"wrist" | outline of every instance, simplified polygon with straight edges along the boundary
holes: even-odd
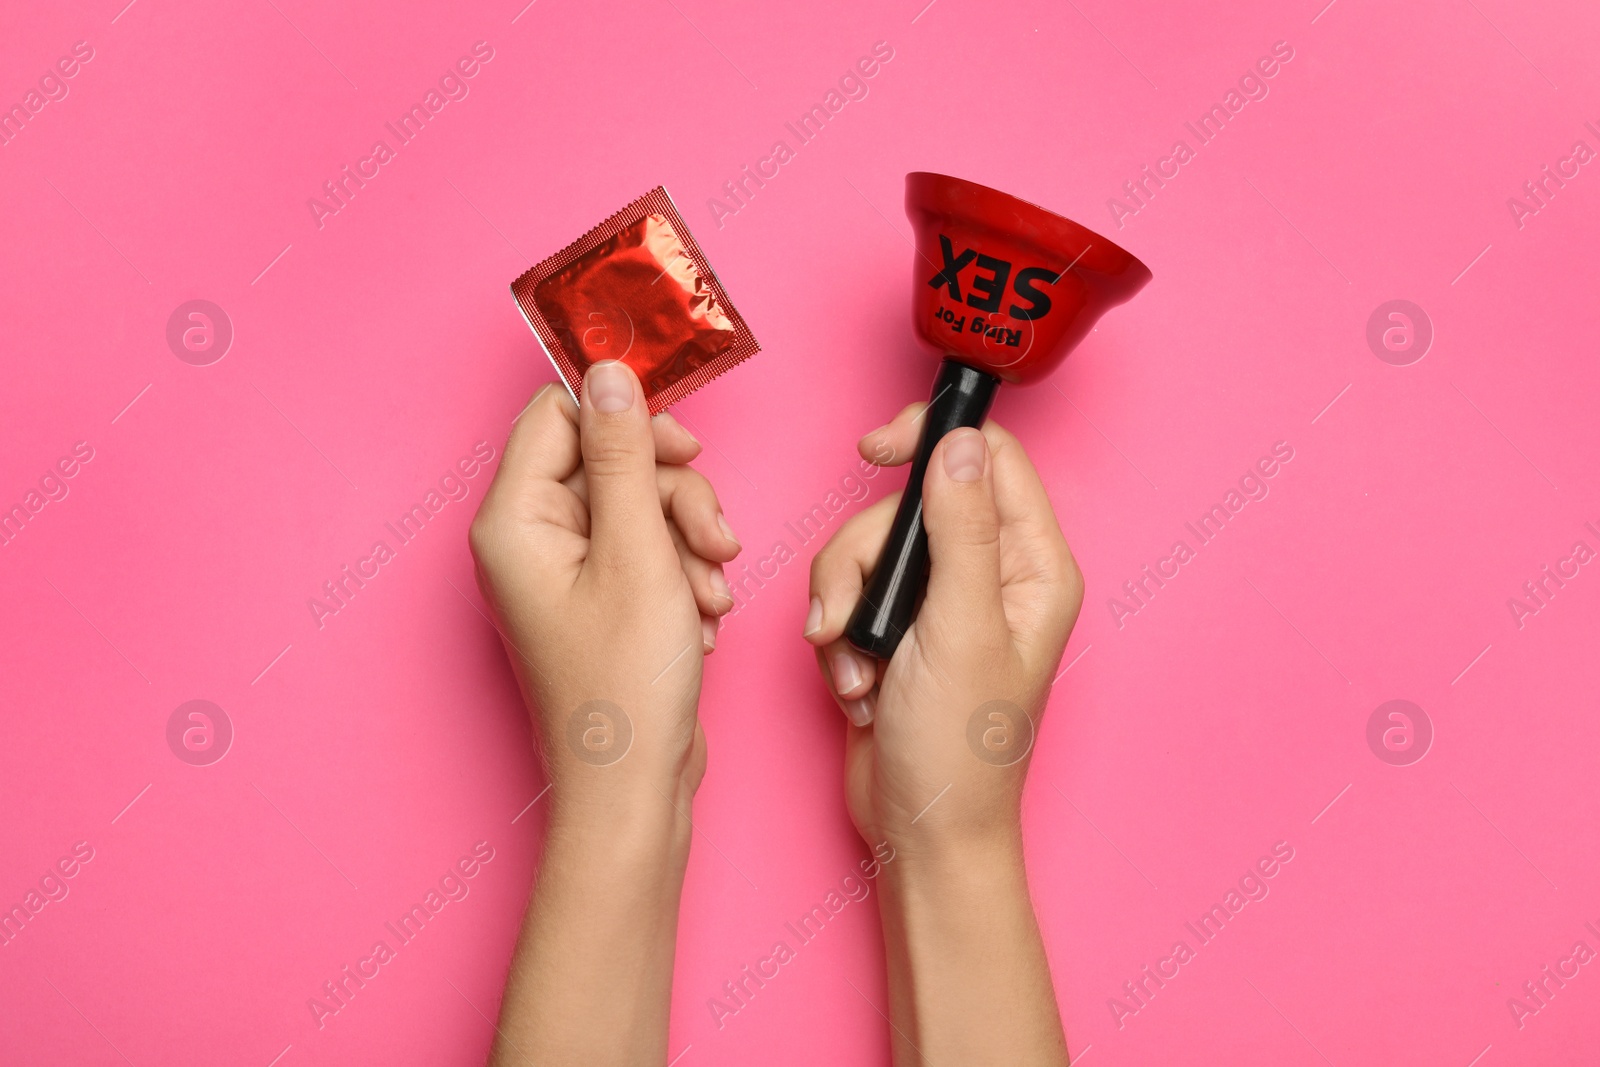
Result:
[[[692,832],[693,789],[684,782],[640,777],[596,787],[596,783],[559,780],[552,784],[547,815],[545,849],[580,858],[594,852],[622,859],[687,852]]]
[[[965,840],[927,839],[894,842],[895,863],[885,866],[886,886],[896,905],[920,910],[969,906],[999,891],[1027,890],[1021,834],[1019,829]]]
[[[1017,858],[1022,854],[1021,819],[1021,779],[1013,771],[1003,770],[1006,779],[997,782],[984,773],[962,777],[959,767],[942,767],[942,773],[919,776],[926,779],[875,795],[854,790],[849,798],[853,817],[864,836],[888,841],[898,853],[913,858],[913,867],[947,871],[964,863]],[[942,779],[948,782],[941,791],[936,784]]]

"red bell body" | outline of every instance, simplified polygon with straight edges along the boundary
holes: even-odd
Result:
[[[1105,311],[1129,299],[1151,279],[1151,271],[1133,255],[1089,229],[1031,203],[976,183],[926,171],[907,175],[906,210],[915,230],[913,324],[916,335],[934,353],[992,373],[1008,383],[1029,383],[1048,375],[1090,330]]]

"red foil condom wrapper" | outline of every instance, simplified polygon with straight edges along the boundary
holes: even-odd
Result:
[[[581,395],[584,372],[594,363],[614,359],[630,365],[643,385],[653,415],[758,351],[760,346],[725,292],[664,187],[657,187],[617,212],[570,245],[529,269],[512,283],[511,291],[529,324],[575,398]]]

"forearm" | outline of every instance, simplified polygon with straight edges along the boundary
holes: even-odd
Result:
[[[638,800],[552,813],[533,895],[520,934],[500,1014],[491,1066],[527,1065],[546,1067],[665,1064],[672,972],[680,895],[690,842],[688,794],[670,800],[653,789]]]
[[[887,955],[894,1062],[901,1067],[926,1064],[1054,1066],[1067,1064],[1066,1048],[1043,945],[1029,896],[1019,841],[1003,843],[929,855],[901,849],[897,862],[885,871],[880,900]]]

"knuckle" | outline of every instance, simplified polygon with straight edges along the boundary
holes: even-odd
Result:
[[[1002,448],[1018,444],[1017,439],[997,421],[990,419],[985,421],[982,431],[989,443],[992,452],[997,452]]]
[[[813,558],[809,569],[810,585],[812,591],[816,592],[825,584],[826,579],[832,568],[833,543],[829,542],[820,549]]]
[[[1083,582],[1082,573],[1066,541],[1059,534],[1050,538],[1045,547],[1044,559],[1048,575],[1065,586],[1081,589]]]
[[[1085,589],[1084,577],[1074,558],[1062,543],[1058,565],[1054,571],[1054,594],[1050,598],[1052,612],[1056,618],[1070,626],[1081,610]]]
[[[1070,632],[1077,619],[1082,607],[1082,597],[1064,586],[1051,600],[1051,616],[1057,629],[1063,633],[1063,641]]]
[[[715,491],[709,479],[702,473],[689,466],[662,467],[664,475],[676,483],[681,492],[715,499]]]
[[[523,411],[508,435],[508,447],[534,447],[548,435],[557,430],[564,416],[560,403],[561,392],[547,385],[530,402]]]
[[[991,508],[986,509],[978,508],[969,509],[963,508],[950,515],[944,525],[947,538],[966,547],[977,548],[998,547],[1000,533],[998,521]]]
[[[984,433],[990,449],[992,460],[998,470],[1002,467],[1011,472],[1032,470],[1032,463],[1018,439],[998,425],[992,423],[985,426]]]
[[[653,436],[648,424],[624,416],[609,416],[601,415],[586,424],[580,432],[581,453],[586,465],[603,464],[634,464],[653,456]]]
[[[483,508],[477,513],[469,527],[468,534],[469,547],[475,559],[481,563],[487,562],[494,554],[501,537],[499,520],[494,512],[487,508]]]
[[[826,596],[830,590],[842,584],[849,579],[855,564],[844,552],[837,540],[830,542],[821,549],[813,559],[810,568],[810,588],[813,593]]]
[[[577,406],[565,385],[558,382],[550,382],[543,387],[534,399],[531,413],[541,422],[550,421],[572,423],[577,412]]]
[[[621,435],[599,434],[586,438],[583,443],[583,456],[586,471],[592,476],[603,476],[628,470],[639,464],[642,452],[635,441]]]
[[[685,467],[682,472],[676,473],[677,484],[673,488],[674,495],[692,512],[715,511],[718,506],[718,497],[709,480],[704,475]]]
[[[1064,565],[1065,583],[1071,595],[1076,598],[1081,600],[1085,589],[1085,582],[1083,574],[1074,557],[1070,552],[1064,550]]]

